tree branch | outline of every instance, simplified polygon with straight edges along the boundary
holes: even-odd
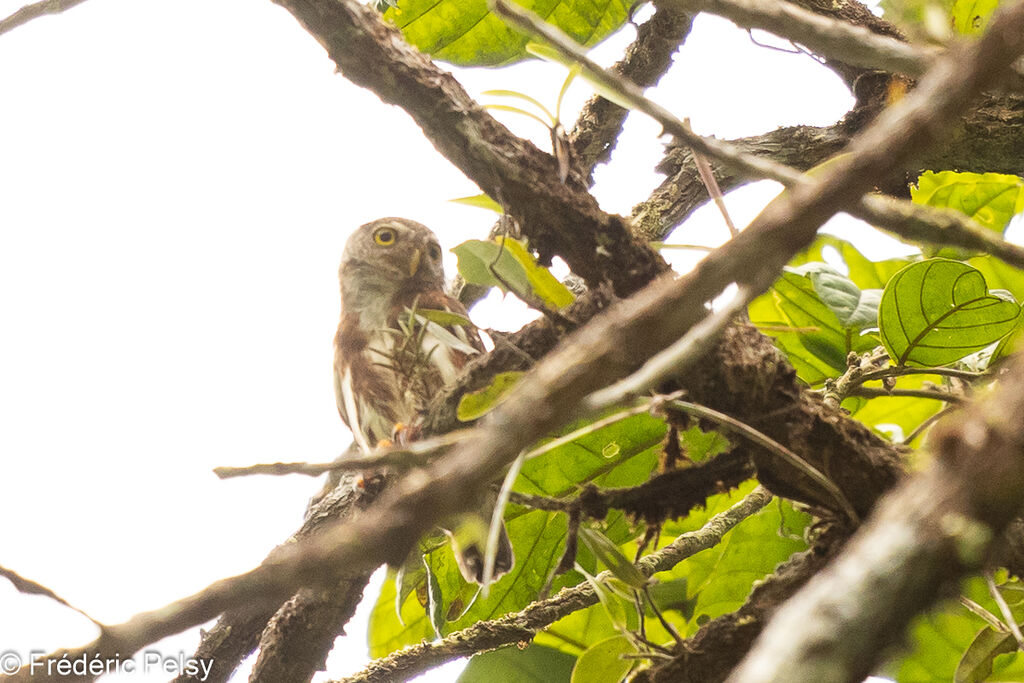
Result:
[[[656,6],[672,7],[684,11],[701,11],[719,15],[746,29],[762,29],[805,46],[812,52],[852,66],[919,77],[927,71],[941,52],[941,48],[929,46],[913,46],[902,40],[880,34],[867,28],[804,9],[793,3],[776,0],[656,0]]]
[[[608,280],[622,297],[638,290],[653,277],[667,269],[663,260],[644,244],[633,241],[624,218],[603,213],[582,179],[572,173],[566,184],[559,181],[557,160],[514,135],[469,97],[459,82],[405,42],[395,27],[385,24],[374,10],[355,0],[274,0],[290,12],[322,44],[339,69],[349,80],[376,93],[383,101],[405,108],[441,154],[505,207],[506,214],[515,219],[544,263],[557,253],[593,288]]]
[[[33,20],[43,16],[61,13],[84,2],[86,0],[43,0],[25,6],[0,21],[0,35],[4,34]]]
[[[588,581],[564,590],[551,598],[533,603],[520,612],[507,615],[495,620],[482,622],[450,635],[439,641],[410,647],[370,663],[363,671],[344,679],[342,683],[388,683],[409,678],[452,659],[531,639],[536,633],[564,616],[597,603],[599,599]],[[636,565],[645,576],[670,569],[685,559],[720,542],[722,537],[739,522],[757,512],[771,501],[771,493],[760,487],[730,509],[713,517],[699,530],[683,534],[663,548],[642,558]],[[604,572],[598,577],[601,581],[610,577],[610,572]]]
[[[992,394],[936,425],[930,443],[934,456],[931,467],[887,496],[864,528],[857,534],[834,564],[815,578],[779,611],[731,680],[737,683],[760,681],[860,681],[872,671],[887,647],[915,615],[927,608],[952,581],[980,567],[1022,505],[1020,492],[1024,487],[1024,433],[1019,416],[1024,409],[1024,356],[1015,358]],[[1024,3],[1013,8],[1024,16]]]

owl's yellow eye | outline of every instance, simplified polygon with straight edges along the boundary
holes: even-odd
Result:
[[[375,243],[381,246],[389,246],[395,243],[397,236],[395,231],[390,228],[381,228],[374,232],[373,237]]]

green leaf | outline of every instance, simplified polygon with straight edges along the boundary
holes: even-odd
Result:
[[[854,283],[824,263],[806,263],[796,268],[788,268],[770,291],[756,299],[748,308],[751,321],[773,337],[796,368],[801,379],[813,385],[822,382],[825,378],[841,375],[846,369],[846,358],[851,351],[863,352],[878,346],[877,338],[872,334],[862,334],[863,330],[874,326],[874,293],[860,291]]]
[[[504,214],[503,207],[486,194],[476,195],[463,197],[447,200],[450,202],[484,209],[495,212],[500,215]]]
[[[649,581],[621,551],[617,545],[600,532],[582,526],[579,530],[580,537],[587,545],[591,551],[615,577],[632,588],[641,589],[647,586]]]
[[[810,263],[801,267],[793,268],[792,271],[809,278],[818,297],[837,317],[841,326],[858,331],[877,326],[877,311],[882,289],[861,290],[854,282],[825,263]]]
[[[1000,289],[1009,291],[1017,302],[1024,302],[1024,270],[1018,269],[991,255],[980,255],[967,260],[968,264],[980,271],[991,289]]]
[[[578,565],[577,569],[585,578],[593,590],[609,621],[618,633],[625,633],[629,626],[630,605],[620,597],[605,583]]]
[[[484,286],[496,286],[505,291],[511,290],[520,294],[531,293],[552,308],[561,308],[573,302],[576,297],[544,267],[540,266],[522,243],[510,238],[497,238],[491,241],[471,240],[459,245],[453,249],[459,259],[459,272],[468,283]]]
[[[410,592],[401,605],[401,616],[396,615],[396,603],[397,593],[394,578],[390,577],[385,580],[370,617],[367,636],[370,656],[374,658],[383,657],[408,645],[433,640],[436,635],[425,610],[426,598],[426,581],[424,572],[418,585],[423,587],[422,596],[424,602],[420,602],[421,594],[417,591]],[[406,580],[405,585],[412,585],[410,581]]]
[[[918,178],[918,185],[910,187],[912,200],[916,203],[936,207],[948,207],[966,214],[983,226],[996,232],[1003,232],[1013,216],[1024,210],[1024,179],[1018,176],[993,173],[980,174],[976,173],[947,171],[937,173],[928,170]],[[971,2],[966,4],[984,4]]]
[[[623,655],[635,654],[637,650],[634,644],[627,636],[619,635],[604,640],[592,645],[580,655],[572,672],[571,683],[620,683],[633,667],[636,660],[624,659]]]
[[[597,95],[627,110],[632,110],[635,103],[624,97],[616,90],[606,87],[602,81],[581,70],[579,64],[547,44],[530,41],[525,45],[525,49],[528,54],[565,67],[572,73],[575,72],[589,84]]]
[[[575,492],[581,484],[592,482],[601,486],[616,487],[637,485],[647,480],[657,462],[661,444],[667,430],[665,422],[648,414],[640,414],[620,421],[583,436],[524,463],[521,473],[515,484],[516,491],[530,494],[559,497]],[[564,432],[569,433],[585,426],[588,422],[582,421],[566,428]],[[610,450],[618,450],[610,458],[604,454]],[[617,449],[607,449],[613,443]]]
[[[991,677],[994,662],[997,656],[1017,651],[1017,643],[1012,633],[995,631],[990,625],[980,630],[961,659],[955,672],[954,679],[955,683],[982,683]]]
[[[788,265],[795,267],[812,262],[829,262],[828,254],[831,250],[844,262],[850,279],[861,289],[881,289],[895,273],[916,259],[898,258],[873,261],[867,258],[849,242],[829,234],[820,234],[811,245],[797,255]]]
[[[965,676],[972,666],[971,661],[980,663],[989,644],[978,642],[978,630],[986,626],[986,622],[954,600],[948,600],[912,621],[909,631],[910,647],[904,650],[886,666],[885,674],[903,683],[928,683],[954,680],[962,666]],[[984,680],[1006,682],[1024,680],[1024,651],[1010,654],[994,654],[990,660],[992,671]],[[989,594],[984,582],[977,577],[963,582],[962,593],[991,613],[999,615],[1000,611]],[[1019,621],[1024,617],[1020,605],[1011,603],[1011,610]],[[1014,583],[1002,587],[1005,596],[1008,588],[1020,585]]]
[[[471,659],[455,683],[569,683],[576,658],[554,649],[533,644],[524,649],[514,646],[505,647],[494,651],[475,655]]]
[[[575,296],[544,267],[538,264],[535,258],[526,248],[524,244],[516,240],[506,239],[505,246],[512,254],[524,269],[533,292],[549,306],[558,309],[573,303]]]
[[[778,499],[728,532],[721,543],[690,558],[670,571],[655,574],[658,581],[687,578],[690,597],[695,598],[693,617],[687,624],[687,634],[692,635],[703,621],[734,611],[744,603],[755,582],[763,578],[793,554],[807,548],[803,535],[811,520],[810,516],[794,509],[790,503]],[[706,511],[692,513],[684,520],[666,523],[663,535],[674,537],[683,532],[698,529],[714,515],[728,508],[753,489],[753,483],[748,483],[736,490],[710,499]]]
[[[894,363],[933,367],[945,365],[996,342],[1016,326],[1020,311],[1019,305],[990,294],[983,276],[979,271],[964,263],[942,259],[930,259],[906,267],[894,276],[884,290],[879,315],[882,341]]]
[[[957,32],[964,35],[975,35],[983,32],[992,14],[999,4],[998,0],[956,0],[953,6],[952,13],[953,25]]]
[[[387,9],[383,17],[398,26],[408,41],[433,58],[462,66],[498,66],[525,59],[527,38],[491,12],[485,0],[398,0],[397,7]],[[595,45],[622,26],[626,20],[630,4],[622,0],[614,0],[604,3],[584,2],[580,0],[527,0],[520,3],[585,46]]]
[[[679,433],[679,437],[686,456],[694,462],[701,462],[728,450],[730,443],[728,439],[718,432],[713,431],[705,432],[695,425],[685,431]]]
[[[524,373],[516,371],[497,373],[489,385],[482,389],[464,394],[460,400],[457,409],[457,417],[460,421],[467,422],[478,419],[500,404],[510,390]]]
[[[472,322],[465,316],[451,311],[430,309],[417,308],[415,313],[425,319],[445,327],[454,326],[473,326]]]

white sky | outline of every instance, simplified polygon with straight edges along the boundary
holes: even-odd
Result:
[[[354,226],[383,215],[408,216],[435,228],[446,247],[487,234],[492,214],[446,202],[479,190],[435,152],[408,117],[337,75],[322,49],[286,12],[269,2],[221,0],[93,0],[61,16],[39,20],[0,38],[0,450],[4,464],[0,476],[0,564],[47,585],[101,621],[116,623],[201,589],[216,579],[250,569],[299,525],[306,500],[321,484],[303,477],[216,480],[212,467],[284,460],[328,461],[345,448],[351,438],[337,416],[332,389],[330,345],[338,313],[336,270],[344,241]],[[701,18],[656,98],[693,122],[698,131],[725,137],[759,133],[787,123],[830,124],[847,110],[852,100],[838,79],[808,58],[759,49],[727,22]],[[43,598],[21,596],[0,579],[0,650],[20,653],[83,644],[97,635],[91,623]],[[662,150],[656,124],[632,117],[612,167],[600,169],[596,191],[605,209],[626,213],[659,182],[652,170]],[[553,106],[565,70],[533,62],[509,69],[458,72],[470,92],[501,88],[521,90]],[[360,625],[354,623],[330,660],[332,678],[358,668],[365,655]],[[523,309],[493,297],[473,315],[483,325],[515,329],[523,321]],[[737,222],[749,220],[777,190],[762,183],[730,197]],[[675,242],[719,241],[725,232],[715,212],[702,210]],[[514,130],[547,148],[547,132],[528,119],[499,114]],[[194,630],[159,645],[164,654],[191,653],[199,634]],[[569,93],[567,123],[590,92],[580,80]],[[607,63],[632,37],[631,27],[598,51]],[[0,0],[0,15],[7,16],[23,1]],[[166,680],[168,675],[118,677],[121,681]],[[452,668],[433,679],[454,680]]]

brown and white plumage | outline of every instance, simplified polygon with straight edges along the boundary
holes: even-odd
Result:
[[[338,410],[364,453],[391,437],[398,424],[411,430],[412,435],[431,399],[454,380],[473,354],[484,350],[477,330],[468,325],[443,325],[430,319],[429,311],[444,311],[466,317],[464,306],[445,293],[441,248],[434,233],[418,222],[394,217],[378,219],[359,227],[347,241],[339,271],[342,311],[335,342],[334,373]],[[463,541],[455,551],[466,580],[480,581],[482,573],[481,543]],[[499,575],[512,567],[512,556],[507,537],[503,532],[494,574]]]
[[[462,325],[443,327],[418,317],[411,321],[419,340],[410,338],[409,321],[414,310],[441,310],[467,315],[461,304],[445,293],[441,248],[435,235],[425,226],[407,219],[383,218],[359,227],[346,243],[339,274],[343,310],[335,341],[335,386],[339,412],[364,452],[390,437],[395,424],[413,425],[431,400],[445,385],[452,382],[473,353],[484,350],[477,332]]]

